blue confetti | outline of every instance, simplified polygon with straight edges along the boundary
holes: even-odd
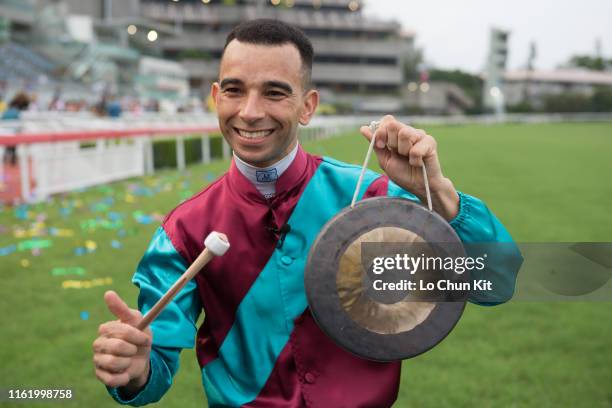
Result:
[[[86,311],[81,311],[80,314],[80,318],[85,321],[89,319],[89,313]]]
[[[141,224],[149,224],[153,223],[154,219],[149,215],[142,215],[137,218],[137,222]]]
[[[60,209],[60,215],[64,217],[65,217],[69,216],[72,212],[72,208],[70,207],[63,207],[61,208]]]
[[[78,247],[74,249],[74,251],[75,255],[80,256],[84,255],[86,252],[87,251],[86,248],[82,247]]]
[[[17,248],[16,245],[11,245],[6,247],[0,248],[0,256],[5,256],[10,254],[16,251]]]
[[[123,219],[123,215],[121,213],[115,212],[109,212],[107,215],[108,218],[112,221],[118,221]]]
[[[28,206],[24,204],[17,206],[14,210],[14,214],[17,219],[23,220],[27,220],[28,218]]]
[[[122,246],[122,244],[117,240],[112,240],[111,243],[112,248],[116,249],[120,249]]]

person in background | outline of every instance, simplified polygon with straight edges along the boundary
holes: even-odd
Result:
[[[30,104],[30,99],[26,93],[20,92],[14,96],[9,105],[7,110],[2,113],[2,120],[19,120],[21,117],[21,112],[27,110]],[[5,164],[16,165],[17,160],[16,153],[16,145],[10,145],[6,146],[3,161]]]
[[[4,113],[4,112],[8,107],[8,106],[4,99],[4,95],[0,95],[0,115]]]
[[[113,118],[117,118],[121,116],[122,112],[122,107],[120,102],[118,98],[117,97],[113,98],[112,98],[110,102],[106,104],[106,113],[109,117]]]

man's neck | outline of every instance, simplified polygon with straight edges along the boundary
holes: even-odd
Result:
[[[294,160],[297,154],[299,144],[296,143],[296,146],[287,155],[277,162],[267,167],[257,167],[243,161],[234,152],[234,158],[235,164],[238,169],[257,189],[267,200],[274,197],[276,191],[275,187],[277,179],[284,173]]]

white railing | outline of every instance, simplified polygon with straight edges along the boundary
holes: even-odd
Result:
[[[0,122],[0,155],[4,155],[5,146],[17,146],[21,199],[27,202],[43,201],[51,194],[87,187],[136,176],[153,173],[153,139],[175,139],[177,167],[182,170],[186,166],[184,143],[185,137],[201,137],[202,161],[207,164],[211,159],[210,134],[218,131],[217,122],[211,123],[210,116],[180,115],[167,116],[159,115],[143,115],[136,118],[127,117],[120,120],[102,119],[80,114],[37,113],[25,115],[22,120]],[[228,158],[231,152],[228,145],[223,142],[223,158]],[[34,190],[30,184],[30,179],[34,180]]]
[[[119,119],[99,118],[86,113],[37,112],[24,114],[23,119],[18,121],[0,121],[0,157],[4,152],[4,146],[17,146],[22,200],[29,202],[43,200],[52,194],[95,185],[154,172],[153,153],[153,138],[170,139],[176,142],[176,164],[180,171],[186,166],[184,143],[186,137],[201,137],[202,162],[207,163],[211,161],[210,134],[218,132],[217,117],[213,114],[154,114],[126,115]],[[440,117],[426,116],[398,117],[402,122],[423,125],[451,125],[515,123],[596,122],[612,122],[612,113],[588,113],[584,114],[511,114],[500,117],[492,115]],[[320,140],[344,133],[358,131],[359,127],[380,119],[379,115],[357,116],[315,116],[309,126],[300,128],[300,140]],[[232,154],[229,145],[223,141],[222,157],[226,159]],[[35,189],[30,191],[30,174],[35,182]],[[4,167],[0,165],[0,179]]]

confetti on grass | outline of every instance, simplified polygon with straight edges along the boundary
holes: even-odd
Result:
[[[136,211],[132,213],[133,218],[138,222],[138,223],[147,225],[153,223],[154,220],[153,217],[140,211]]]
[[[52,246],[52,242],[49,240],[25,240],[27,241],[22,241],[17,244],[17,250],[20,251],[30,250],[37,249],[41,249],[48,248]]]
[[[78,275],[82,276],[86,274],[86,272],[85,268],[79,267],[56,267],[51,270],[51,275],[53,276],[74,275]]]
[[[113,282],[112,278],[108,277],[104,277],[106,278],[101,278],[89,280],[67,280],[62,282],[62,289],[87,289],[100,286],[111,285]]]
[[[8,245],[10,246],[0,248],[0,256],[6,256],[16,251],[17,250],[17,246],[15,245]]]
[[[69,229],[64,229],[51,227],[48,230],[49,235],[56,237],[73,237],[75,233],[74,232],[73,230]]]

